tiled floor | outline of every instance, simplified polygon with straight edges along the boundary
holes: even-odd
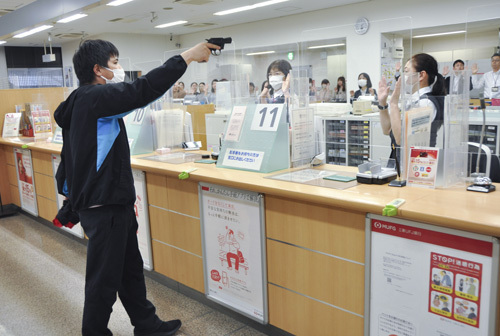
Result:
[[[0,336],[59,336],[80,335],[81,318],[82,314],[86,247],[81,243],[65,236],[23,214],[0,219]],[[236,336],[265,335],[250,326],[221,312],[190,298],[147,277],[148,299],[156,305],[158,315],[164,320],[180,318],[184,325],[176,335],[183,336],[227,335]],[[109,326],[114,335],[133,335],[133,329],[124,309],[118,300],[114,307]]]

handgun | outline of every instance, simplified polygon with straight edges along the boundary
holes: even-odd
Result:
[[[221,52],[224,48],[224,45],[227,44],[231,44],[232,42],[232,38],[230,37],[225,38],[219,37],[215,38],[206,39],[207,42],[218,46],[220,47],[220,50],[210,48],[212,55],[213,55],[217,56],[221,54]]]

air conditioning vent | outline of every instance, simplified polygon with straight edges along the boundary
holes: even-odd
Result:
[[[174,3],[177,3],[189,5],[205,5],[214,2],[213,0],[174,0]]]
[[[116,18],[114,19],[108,21],[110,22],[117,22],[123,20],[123,18]]]
[[[194,28],[203,28],[211,26],[216,25],[215,23],[189,23],[184,25],[185,27]]]

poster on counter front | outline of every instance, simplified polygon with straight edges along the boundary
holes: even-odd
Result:
[[[499,243],[497,238],[408,221],[369,214],[367,218],[367,234],[370,238],[369,280],[367,284],[370,300],[367,306],[368,334],[381,336],[402,335],[415,336],[419,335],[434,336],[457,335],[480,336],[493,335],[496,325],[498,289]]]
[[[265,249],[263,194],[204,183],[200,183],[199,189],[204,265],[205,289],[208,298],[264,324],[268,322],[267,311],[267,283]]]
[[[53,175],[55,190],[57,196],[56,197],[57,206],[58,210],[62,207],[66,196],[59,194],[57,185],[56,176],[57,170],[61,161],[60,155],[56,154],[52,154],[51,157],[52,159]],[[84,238],[84,233],[80,223],[79,223],[70,228],[63,226],[61,229],[70,233],[80,238]]]
[[[137,238],[140,252],[143,260],[144,268],[151,271],[153,268],[153,264],[151,244],[151,239],[148,212],[148,206],[146,188],[145,172],[134,169],[132,170],[134,181],[134,185],[136,193],[136,200],[134,204],[134,211],[137,219],[138,225]]]
[[[21,208],[34,216],[38,216],[37,204],[33,170],[31,155],[31,151],[27,149],[14,148],[14,152],[16,167],[18,182],[18,187],[20,196]]]

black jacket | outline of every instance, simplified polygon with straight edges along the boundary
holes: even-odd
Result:
[[[174,56],[164,64],[131,83],[126,83],[99,85],[84,85],[75,90],[55,111],[54,118],[63,131],[63,145],[60,164],[56,176],[59,193],[66,195],[70,200],[74,210],[78,211],[96,205],[105,205],[118,204],[122,205],[133,204],[136,198],[130,161],[130,151],[126,131],[122,117],[135,109],[145,106],[162,96],[185,72],[187,66],[182,56]]]

